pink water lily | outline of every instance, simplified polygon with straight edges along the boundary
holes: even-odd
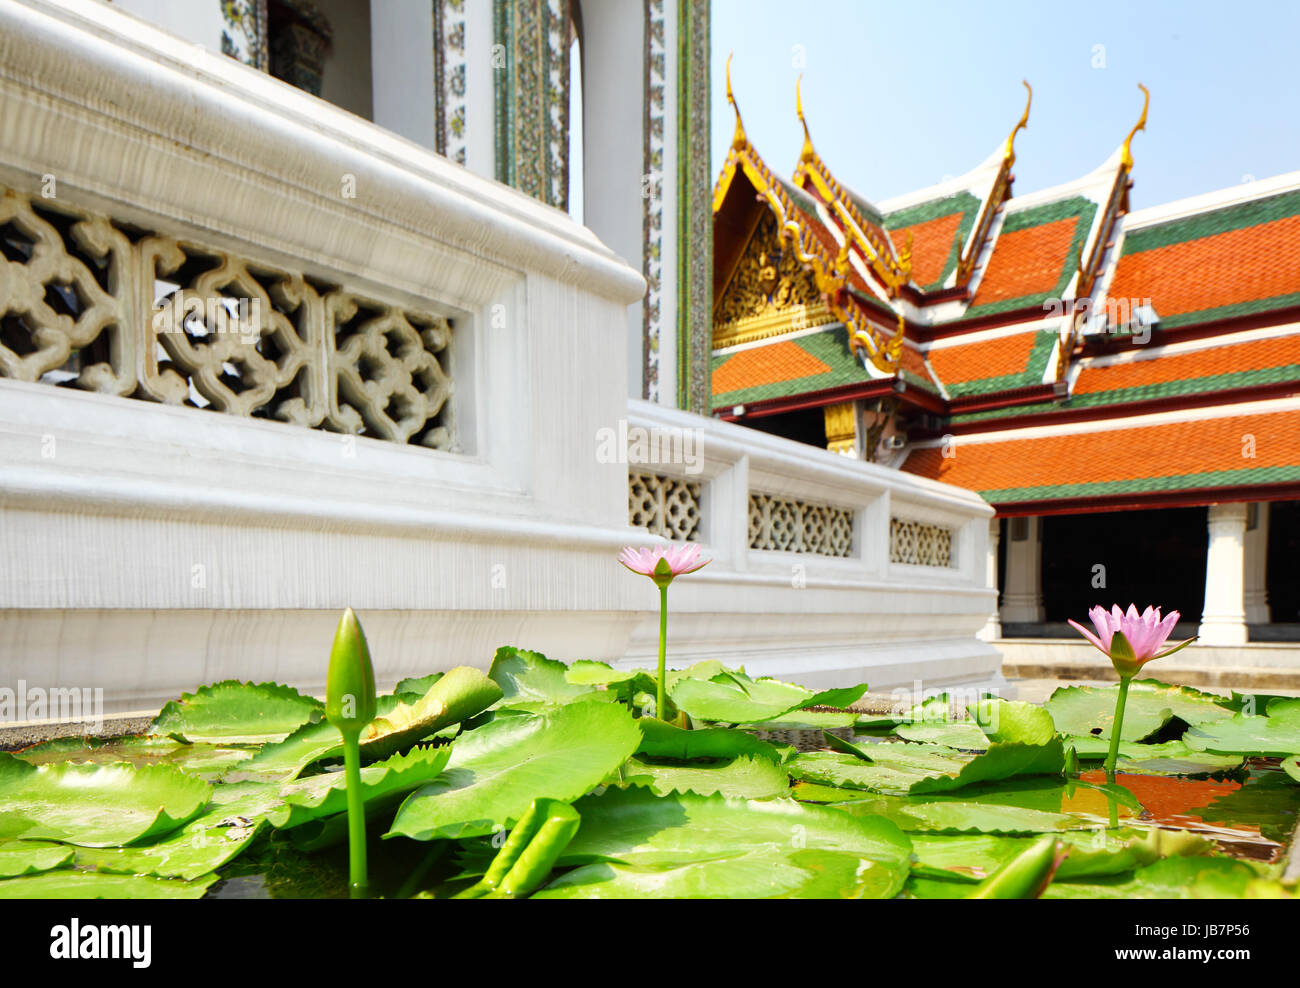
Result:
[[[712,560],[700,560],[700,546],[696,543],[679,543],[670,545],[637,548],[631,547],[624,548],[619,555],[618,561],[631,571],[650,577],[658,584],[666,585],[676,577],[696,571]]]
[[[660,627],[655,715],[662,720],[667,720],[666,673],[667,589],[675,577],[696,571],[712,560],[700,558],[700,545],[687,542],[644,548],[626,547],[619,554],[618,561],[630,571],[650,577],[660,590]]]
[[[1191,644],[1194,638],[1168,649],[1161,650],[1181,615],[1175,609],[1162,619],[1160,608],[1149,606],[1140,614],[1132,603],[1125,613],[1116,603],[1109,612],[1099,604],[1088,612],[1096,631],[1095,635],[1074,620],[1068,620],[1086,639],[1109,657],[1120,679],[1113,722],[1111,726],[1111,742],[1104,769],[1113,778],[1117,759],[1127,695],[1131,681],[1145,663],[1171,654]]]
[[[1161,618],[1161,608],[1149,606],[1140,615],[1131,603],[1126,613],[1115,604],[1110,611],[1099,605],[1089,610],[1089,617],[1098,633],[1094,634],[1072,619],[1068,622],[1095,646],[1109,657],[1121,677],[1134,675],[1146,662],[1167,656],[1191,643],[1192,639],[1166,650],[1160,651],[1180,618],[1180,613],[1176,610]],[[1117,631],[1121,637],[1118,643],[1115,638]]]

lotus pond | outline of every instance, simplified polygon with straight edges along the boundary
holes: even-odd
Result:
[[[502,648],[485,674],[467,666],[406,681],[379,698],[359,743],[370,895],[378,897],[1030,897],[1289,897],[1296,891],[1286,863],[1300,805],[1300,699],[1234,694],[1228,698],[1146,679],[1131,682],[1113,779],[1100,769],[1108,749],[1117,688],[1062,687],[1042,706],[990,698],[958,711],[942,697],[884,715],[852,712],[867,687],[818,692],[708,662],[665,674],[665,720],[645,715],[656,704],[657,675],[583,660],[569,665],[520,649]],[[139,897],[343,897],[349,894],[348,805],[341,738],[320,701],[282,685],[221,682],[167,703],[145,735],[102,740],[67,738],[0,755],[0,898]]]

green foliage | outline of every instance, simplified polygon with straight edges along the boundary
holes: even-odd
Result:
[[[1300,805],[1300,701],[1279,697],[1216,697],[1151,681],[1133,683],[1119,755],[1120,783],[1100,784],[1094,764],[1107,753],[1114,689],[1059,690],[1045,708],[987,697],[957,717],[945,696],[934,697],[903,715],[869,719],[845,710],[866,687],[817,692],[704,660],[663,677],[677,725],[634,715],[658,684],[652,674],[585,660],[568,666],[522,649],[502,648],[487,675],[469,667],[402,680],[362,727],[356,820],[368,825],[369,884],[381,895],[453,897],[1024,897],[1043,891],[1044,897],[1285,896],[1277,870],[1220,856],[1212,838],[1290,842]],[[349,836],[340,733],[322,717],[321,704],[286,687],[226,681],[168,703],[147,735],[109,739],[61,738],[0,758],[0,897],[201,897],[220,877],[256,876],[262,894],[339,896],[357,881],[344,856],[328,850]],[[856,726],[854,740],[825,735],[826,750],[798,752],[754,735],[786,726]],[[1162,810],[1159,795],[1188,776],[1232,778],[1205,790],[1209,806]],[[1287,755],[1280,769],[1245,760],[1255,754]],[[1084,777],[1065,773],[1067,746],[1084,765]],[[1205,820],[1205,835],[1167,829],[1171,818],[1190,826]],[[1145,784],[1156,797],[1149,810],[1137,795]]]

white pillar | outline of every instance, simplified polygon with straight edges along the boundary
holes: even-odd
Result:
[[[995,517],[989,520],[986,565],[986,585],[994,590],[998,590],[998,555],[1001,520]],[[995,598],[992,612],[985,626],[976,634],[981,640],[992,641],[1002,638],[1001,623],[996,598]]]
[[[1201,644],[1230,646],[1246,644],[1247,638],[1244,583],[1247,506],[1242,503],[1210,505],[1208,522],[1209,542],[1207,553],[1205,601],[1198,635]]]
[[[649,188],[645,174],[644,147],[641,138],[645,108],[645,66],[643,61],[645,16],[642,4],[630,4],[623,0],[584,0],[582,5],[583,51],[583,188],[584,222],[607,246],[638,270],[643,270],[643,226],[647,195],[662,197],[662,187]],[[643,390],[643,306],[640,300],[627,308],[629,394],[640,398]]]
[[[1008,519],[1008,543],[1006,557],[1006,584],[1001,612],[1001,623],[1042,623],[1046,617],[1042,603],[1041,568],[1041,519],[1037,517]]]
[[[1271,619],[1267,590],[1267,554],[1269,531],[1269,502],[1263,502],[1251,506],[1245,536],[1245,596],[1244,603],[1247,624],[1268,624]]]
[[[373,121],[377,124],[425,147],[436,148],[436,108],[432,5],[428,3],[373,3],[370,8]]]

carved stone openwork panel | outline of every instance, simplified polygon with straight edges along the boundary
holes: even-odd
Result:
[[[628,493],[629,501],[629,524],[634,527],[648,529],[651,533],[678,541],[699,541],[701,483],[652,474],[630,472]]]
[[[936,567],[949,567],[953,566],[952,553],[952,530],[941,526],[896,518],[891,518],[891,545],[890,554],[891,562]]]
[[[853,528],[853,513],[851,509],[808,503],[802,501],[751,492],[749,499],[749,547],[753,549],[783,551],[847,558],[852,552]]]
[[[441,449],[453,449],[452,382],[447,372],[453,328],[445,317],[394,305],[226,253],[112,221],[107,217],[47,205],[5,189],[0,202],[0,376],[177,405],[206,408],[244,417],[268,418],[307,427]]]

